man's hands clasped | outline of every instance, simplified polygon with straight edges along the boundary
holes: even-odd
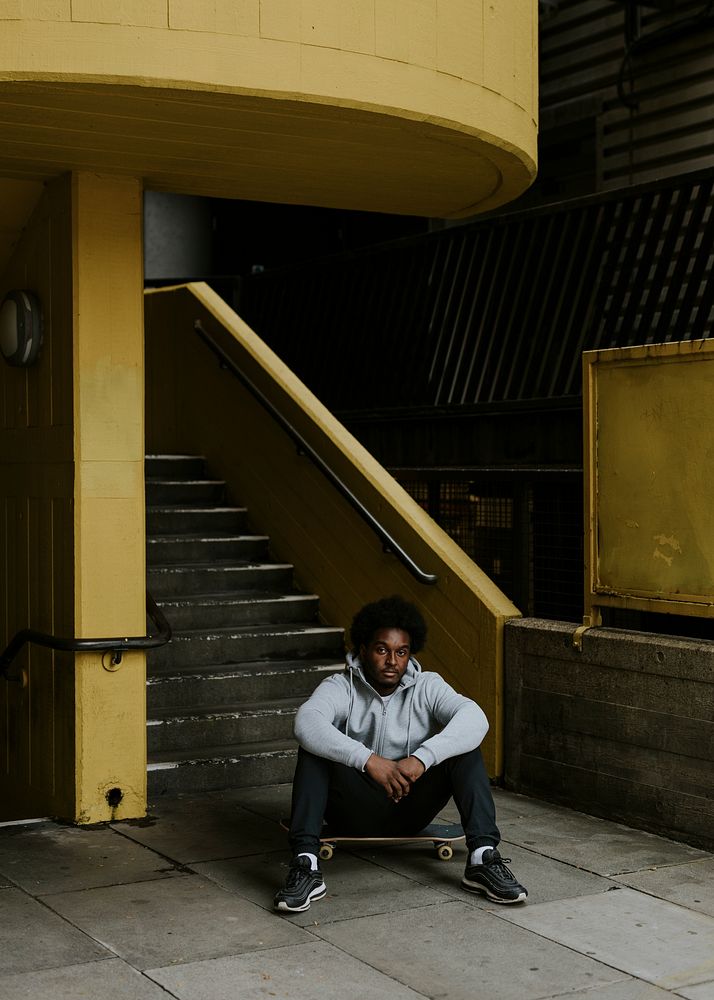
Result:
[[[402,798],[408,794],[411,787],[425,772],[425,766],[417,757],[411,756],[395,761],[373,754],[368,760],[364,770],[375,781],[383,787],[388,797],[398,803]]]

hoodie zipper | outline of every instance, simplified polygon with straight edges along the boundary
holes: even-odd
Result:
[[[382,710],[382,716],[381,718],[377,742],[378,746],[377,753],[381,756],[383,756],[384,742],[384,737],[386,729],[385,721],[389,705],[389,703],[385,704],[382,702],[381,706]]]

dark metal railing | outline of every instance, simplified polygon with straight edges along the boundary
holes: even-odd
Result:
[[[147,615],[157,627],[159,633],[153,636],[98,638],[66,638],[27,628],[16,633],[0,656],[0,678],[14,682],[21,682],[21,677],[8,677],[7,671],[14,659],[26,643],[32,643],[56,650],[82,652],[103,651],[112,653],[112,664],[119,665],[124,651],[145,650],[159,647],[169,642],[172,636],[172,629],[165,617],[154,601],[147,591],[146,598],[146,607]]]
[[[200,338],[218,359],[221,367],[231,372],[279,425],[292,440],[300,453],[308,457],[342,496],[368,525],[381,541],[385,552],[393,554],[409,571],[413,577],[423,584],[432,585],[437,582],[438,577],[422,570],[317,452],[308,443],[258,387],[252,382],[201,324],[200,320],[195,320],[194,329]]]

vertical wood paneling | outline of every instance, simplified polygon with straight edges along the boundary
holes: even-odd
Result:
[[[69,189],[65,178],[49,184],[6,270],[0,277],[0,297],[11,288],[26,288],[36,292],[42,302],[45,322],[44,346],[37,363],[29,369],[0,368],[0,391],[6,402],[2,411],[0,485],[3,500],[2,543],[0,550],[4,576],[0,605],[0,644],[4,645],[17,630],[29,626],[66,635],[73,634],[72,399],[71,281],[67,289],[68,266],[71,261]],[[0,800],[0,819],[50,813],[70,815],[73,796],[73,751],[74,707],[72,658],[65,661],[66,681],[59,701],[56,696],[52,652],[26,646],[14,667],[27,669],[28,687],[0,682],[0,748],[3,779]]]

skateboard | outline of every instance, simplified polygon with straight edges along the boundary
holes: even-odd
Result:
[[[328,828],[324,828],[320,840],[319,857],[323,860],[330,860],[338,844],[388,844],[422,842],[431,842],[440,860],[447,861],[453,857],[453,843],[466,840],[461,825],[455,824],[430,824],[417,834],[398,836],[362,836],[339,834],[333,834]],[[283,818],[279,823],[284,830],[289,831],[289,819]]]

